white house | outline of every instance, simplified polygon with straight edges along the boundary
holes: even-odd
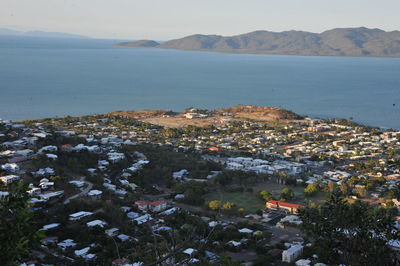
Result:
[[[55,152],[59,149],[55,146],[49,145],[50,146],[45,146],[38,150],[40,151],[37,152],[41,153],[46,152]]]
[[[46,231],[57,227],[61,224],[59,223],[51,223],[53,224],[44,225],[42,228],[42,230],[45,230]]]
[[[64,250],[69,247],[73,247],[77,245],[74,241],[75,240],[70,239],[66,239],[63,241],[58,243],[57,245]]]
[[[15,181],[20,179],[20,177],[16,175],[6,175],[8,176],[4,176],[0,177],[0,180],[6,185],[8,185]]]
[[[69,220],[74,221],[76,221],[88,216],[92,215],[93,214],[92,212],[80,211],[81,212],[74,213],[69,215]]]
[[[151,214],[146,214],[144,215],[139,217],[135,219],[134,219],[139,225],[147,222],[153,219],[152,218],[150,215]]]
[[[99,190],[90,190],[87,195],[93,199],[100,199],[103,192]]]
[[[107,223],[103,221],[99,220],[94,220],[89,222],[88,222],[85,224],[89,227],[93,227],[98,226],[102,228],[107,225]]]
[[[18,172],[20,168],[19,167],[16,163],[5,163],[7,164],[3,164],[1,167],[2,170],[4,170],[12,172]]]
[[[289,249],[282,252],[282,262],[286,262],[291,263],[293,262],[302,254],[303,250],[303,246],[301,245],[294,245],[289,248]]]
[[[114,236],[118,233],[119,229],[117,228],[112,228],[105,230],[105,233],[109,236]]]

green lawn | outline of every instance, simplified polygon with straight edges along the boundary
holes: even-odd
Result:
[[[326,194],[322,192],[318,192],[314,197],[305,197],[304,192],[303,194],[304,188],[305,187],[299,186],[291,186],[279,184],[270,183],[267,183],[263,184],[257,184],[259,185],[253,187],[254,193],[259,193],[257,192],[261,190],[265,190],[270,191],[274,198],[279,199],[280,196],[282,191],[285,187],[292,189],[295,195],[295,199],[288,202],[290,202],[300,204],[305,204],[305,202],[310,200],[320,202],[326,199]]]
[[[246,212],[254,212],[260,209],[265,209],[265,203],[258,195],[258,191],[265,190],[270,191],[274,198],[279,200],[281,193],[283,188],[288,187],[294,191],[295,197],[293,200],[289,200],[288,202],[300,204],[304,205],[310,200],[320,203],[326,199],[326,194],[322,192],[319,192],[313,197],[306,198],[303,192],[304,187],[300,186],[290,186],[278,184],[270,183],[266,183],[253,186],[253,192],[213,192],[205,195],[205,200],[208,204],[208,202],[214,200],[219,200],[223,202],[231,202],[235,203],[238,208],[244,208]]]
[[[205,197],[206,202],[208,202],[214,200],[219,200],[223,202],[231,202],[235,203],[238,208],[244,208],[246,213],[247,212],[254,212],[260,209],[264,209],[265,203],[265,202],[258,197],[255,193],[245,192],[215,192],[205,195]]]

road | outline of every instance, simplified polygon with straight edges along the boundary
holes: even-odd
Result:
[[[85,195],[92,189],[93,185],[91,182],[85,181],[85,177],[84,176],[80,178],[80,181],[82,181],[86,183],[87,185],[87,187],[79,193],[76,194],[69,197],[62,203],[67,204],[71,201],[69,200],[71,200],[75,198],[80,197]]]

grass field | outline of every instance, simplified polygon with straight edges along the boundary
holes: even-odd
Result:
[[[246,212],[254,212],[265,207],[265,202],[259,197],[258,192],[262,190],[270,191],[274,198],[279,200],[282,190],[287,187],[293,190],[295,197],[293,200],[289,200],[288,202],[300,204],[306,204],[306,202],[310,200],[320,203],[326,199],[326,194],[322,192],[318,192],[314,197],[306,198],[303,192],[304,187],[298,186],[289,186],[280,184],[270,183],[266,183],[262,184],[259,184],[252,187],[254,192],[227,192],[223,191],[208,193],[205,197],[206,202],[214,200],[219,200],[223,202],[231,202],[235,203],[238,208],[244,208]]]
[[[207,194],[205,197],[206,202],[208,202],[214,200],[219,200],[223,202],[231,202],[235,203],[238,208],[244,208],[246,213],[247,212],[254,212],[260,209],[264,209],[265,203],[264,201],[259,198],[256,194],[248,192],[212,192],[214,193]]]
[[[292,189],[295,195],[295,199],[289,202],[300,204],[304,204],[307,201],[311,200],[313,201],[320,202],[326,199],[326,194],[322,192],[318,192],[314,197],[305,197],[304,192],[303,194],[304,188],[305,187],[299,186],[289,186],[281,184],[269,183],[265,183],[263,184],[259,184],[253,187],[254,193],[259,193],[257,192],[261,190],[265,190],[270,191],[274,198],[279,199],[280,196],[282,191],[285,187]]]

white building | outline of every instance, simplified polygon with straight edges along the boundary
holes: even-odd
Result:
[[[3,164],[1,167],[2,170],[4,170],[12,172],[18,172],[19,170],[19,166],[15,163],[5,163],[7,164]]]
[[[92,212],[80,211],[81,212],[74,213],[69,215],[69,220],[74,221],[76,221],[88,216],[92,215],[93,214]]]
[[[283,251],[282,256],[282,262],[286,262],[291,263],[293,262],[302,254],[303,250],[303,246],[301,245],[293,245],[287,250]]]
[[[87,195],[93,199],[100,199],[102,195],[103,192],[99,190],[90,190]]]
[[[20,177],[15,175],[6,175],[8,176],[4,176],[0,177],[0,181],[1,181],[6,185],[8,185],[15,181],[20,179]]]
[[[91,221],[85,224],[89,227],[93,227],[98,226],[103,228],[103,227],[107,225],[107,223],[103,221],[99,220],[95,220]]]

